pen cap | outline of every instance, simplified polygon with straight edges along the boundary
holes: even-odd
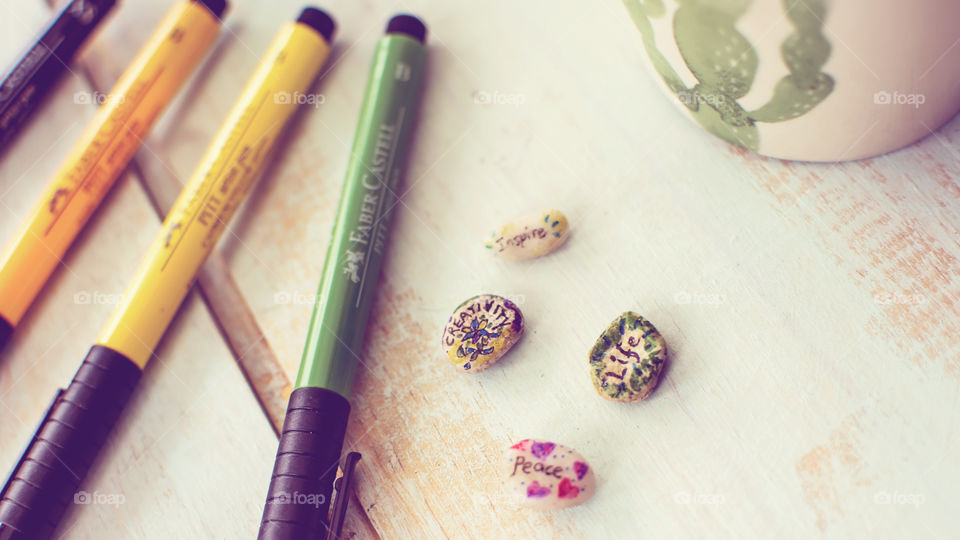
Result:
[[[0,538],[49,538],[70,504],[88,504],[86,493],[78,489],[130,397],[141,374],[140,369],[128,359],[106,347],[94,346],[87,355],[67,389],[55,401],[2,490],[0,498]]]
[[[346,399],[332,390],[307,387],[294,390],[290,398],[279,444],[258,537],[262,540],[298,538],[322,538],[328,527],[328,513],[347,423],[350,407]]]

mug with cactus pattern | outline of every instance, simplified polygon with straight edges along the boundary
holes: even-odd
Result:
[[[796,160],[833,161],[866,158],[899,148],[931,134],[960,110],[960,3],[955,0],[918,0],[909,3],[890,0],[623,0],[641,35],[641,41],[653,70],[675,102],[706,130],[731,143],[770,156]]]

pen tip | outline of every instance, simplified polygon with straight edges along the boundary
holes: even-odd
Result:
[[[397,33],[405,35],[422,43],[425,43],[427,29],[423,22],[418,18],[412,15],[406,14],[400,14],[391,18],[387,26],[386,33],[391,34]]]
[[[317,31],[324,39],[328,43],[330,43],[335,32],[336,26],[335,22],[332,17],[323,10],[313,7],[305,7],[297,19],[297,23],[303,23]]]

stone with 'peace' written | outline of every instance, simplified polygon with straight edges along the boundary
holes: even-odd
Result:
[[[524,439],[508,449],[504,455],[503,463],[506,491],[522,505],[542,509],[558,509],[580,504],[591,498],[595,490],[595,477],[592,469],[583,456],[571,448],[553,442],[530,439]]]
[[[662,336],[648,320],[633,312],[625,312],[612,322],[596,342],[590,353],[589,359],[592,381],[598,393],[603,397],[611,400],[629,402],[643,400],[652,393],[658,382],[667,357],[666,343]]]
[[[449,359],[464,372],[473,373],[483,370],[497,361],[507,353],[520,338],[524,329],[524,322],[522,314],[517,306],[509,300],[499,296],[486,294],[470,298],[457,307],[445,326],[442,338],[442,346]]]
[[[505,224],[492,234],[491,239],[486,243],[485,247],[496,255],[512,260],[523,260],[539,257],[555,250],[565,242],[568,236],[568,222],[563,213],[555,209],[551,209],[546,211],[524,215]]]

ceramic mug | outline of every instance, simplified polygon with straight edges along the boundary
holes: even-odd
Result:
[[[960,110],[960,0],[623,0],[641,34],[651,66],[675,102],[706,130],[730,142],[765,155],[794,160],[829,161],[850,160],[878,155],[907,145],[932,133]]]

